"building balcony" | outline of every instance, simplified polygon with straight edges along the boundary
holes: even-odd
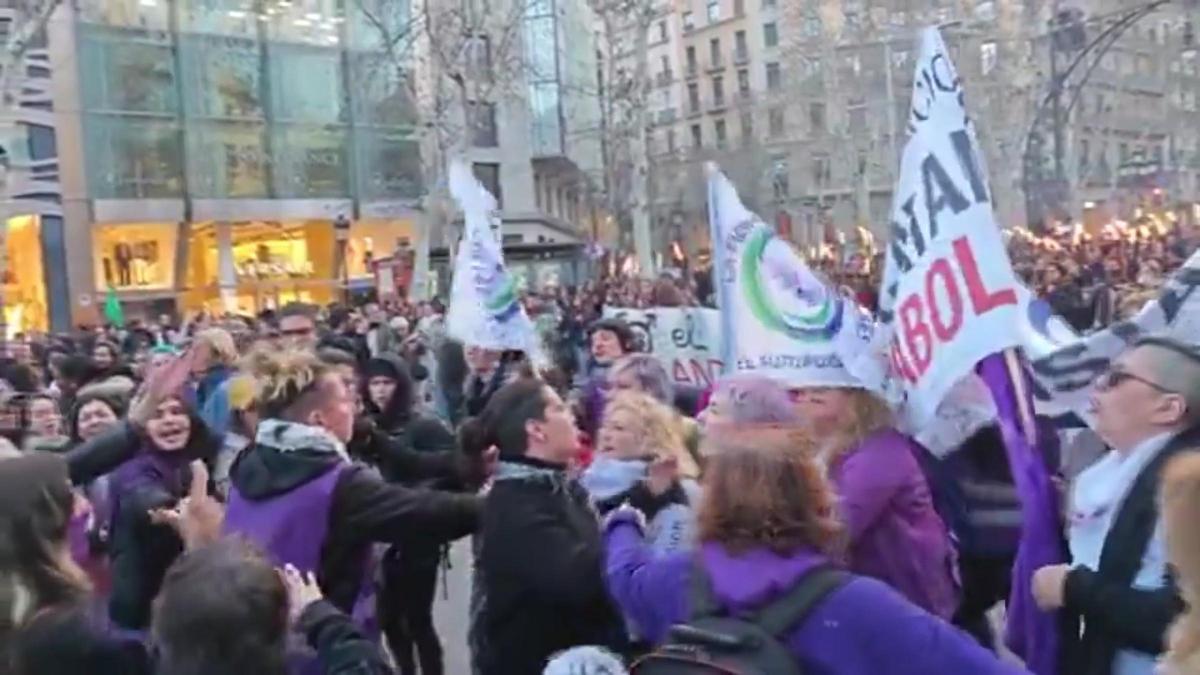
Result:
[[[685,76],[690,79],[698,76],[699,72],[698,63],[692,62],[688,63],[685,69]]]
[[[656,73],[655,82],[657,86],[662,87],[668,86],[673,80],[673,73],[670,69]]]
[[[715,96],[707,100],[707,110],[711,113],[715,113],[723,111],[727,108],[728,102],[727,97],[723,96],[717,97]]]
[[[712,73],[721,71],[725,69],[726,65],[722,58],[713,59],[709,64],[707,68],[708,72]]]
[[[750,56],[748,50],[735,50],[733,58],[734,65],[744,65],[750,62]]]

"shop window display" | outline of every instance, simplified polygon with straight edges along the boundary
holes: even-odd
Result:
[[[4,291],[3,315],[6,326],[7,337],[12,338],[17,332],[46,331],[49,322],[40,231],[40,219],[36,216],[27,215],[10,218],[5,226],[4,239],[3,285]]]
[[[112,287],[121,290],[142,290],[171,289],[174,284],[174,269],[173,260],[176,247],[177,226],[169,223],[156,224],[135,224],[97,225],[94,229],[94,240],[96,289]]]
[[[352,280],[371,278],[375,275],[373,264],[375,260],[387,258],[402,250],[409,250],[413,239],[414,225],[412,220],[366,220],[353,223],[347,244],[346,257],[348,268],[348,278]]]
[[[329,221],[254,221],[232,223],[230,236],[234,278],[230,280],[235,288],[234,301],[239,311],[252,313],[296,301],[324,304],[334,301],[337,292],[334,274],[334,246],[332,226]],[[184,297],[184,306],[189,312],[204,309],[219,311],[223,309],[220,297],[220,261],[216,223],[200,223],[191,225],[189,237],[188,287]]]

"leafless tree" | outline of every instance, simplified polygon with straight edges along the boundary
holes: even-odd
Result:
[[[601,133],[604,171],[604,201],[606,210],[623,229],[631,229],[634,235],[634,244],[643,274],[652,270],[650,230],[651,179],[650,172],[650,135],[653,122],[650,118],[648,95],[651,89],[648,60],[649,31],[661,5],[655,0],[589,0],[589,6],[600,25],[601,79],[599,95],[601,108]]]

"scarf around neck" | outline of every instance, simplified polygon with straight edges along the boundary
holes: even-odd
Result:
[[[1071,508],[1068,517],[1069,546],[1073,562],[1094,570],[1098,569],[1100,557],[1106,537],[1114,519],[1133,484],[1142,471],[1169,442],[1171,434],[1163,434],[1144,441],[1125,454],[1113,450],[1079,475],[1072,491]]]
[[[270,447],[284,453],[303,451],[311,453],[337,454],[345,463],[351,461],[346,450],[345,445],[324,428],[277,419],[265,419],[260,422],[256,430],[255,443]]]

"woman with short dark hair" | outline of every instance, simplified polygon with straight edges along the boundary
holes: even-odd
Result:
[[[524,377],[504,386],[493,396],[479,417],[467,421],[459,432],[463,452],[476,457],[495,447],[500,461],[482,510],[476,583],[481,611],[472,627],[472,649],[481,675],[539,675],[552,655],[570,647],[586,645],[624,646],[624,627],[605,590],[601,573],[602,553],[598,521],[586,490],[568,473],[579,452],[578,433],[570,409],[555,392],[539,380]]]

